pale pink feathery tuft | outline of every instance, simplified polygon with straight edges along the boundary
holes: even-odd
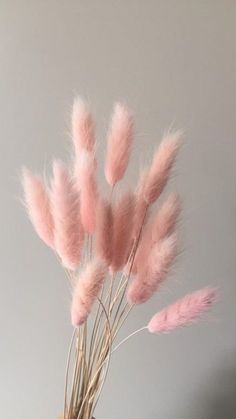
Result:
[[[132,239],[132,247],[138,244],[138,250],[142,240],[145,229],[149,219],[149,207],[144,199],[142,194],[144,182],[146,181],[147,174],[147,170],[143,170],[140,175],[140,176],[135,192],[135,206],[133,224]],[[134,260],[130,260],[130,261],[127,265],[127,272],[133,273],[133,274],[137,273],[137,266],[136,262],[137,258],[137,250]]]
[[[138,238],[140,234],[140,231],[146,223],[148,218],[148,205],[144,199],[143,194],[143,190],[147,177],[148,173],[147,169],[146,169],[141,172],[140,176],[135,192],[135,210],[133,226],[133,234],[132,234],[134,238]]]
[[[80,149],[85,149],[89,151],[93,150],[95,142],[95,124],[88,106],[79,96],[74,101],[72,113],[72,138],[74,143],[76,155],[80,154]]]
[[[132,270],[131,270],[133,274],[137,274],[137,272],[143,269],[143,261],[147,261],[154,243],[152,243],[152,219],[150,219],[143,225],[142,232],[136,251],[132,266]]]
[[[27,209],[30,219],[37,233],[42,240],[49,246],[53,248],[54,246],[54,225],[52,216],[51,211],[50,202],[47,190],[41,178],[41,177],[32,174],[29,170],[24,168],[23,171],[22,182],[24,193],[24,197],[25,205]]]
[[[178,194],[172,193],[162,205],[158,211],[156,215],[153,216],[145,226],[136,254],[133,266],[132,272],[135,273],[143,266],[143,261],[146,260],[154,244],[166,238],[174,232],[180,212],[180,200]]]
[[[127,294],[127,299],[130,304],[140,304],[145,302],[153,296],[153,295],[158,289],[162,282],[166,279],[167,275],[176,256],[177,250],[177,245],[176,236],[172,235],[158,243],[151,249],[150,254],[147,258],[143,260],[143,267],[134,278],[131,283],[128,289]]]
[[[79,200],[78,195],[75,191],[71,177],[62,162],[57,160],[53,162],[53,176],[51,190],[51,197],[53,216],[55,227],[55,248],[62,260],[63,265],[67,268],[73,270],[77,267],[80,261],[83,239],[84,235],[79,216]]]
[[[113,212],[113,252],[112,267],[113,271],[117,271],[121,269],[125,264],[127,260],[131,245],[132,239],[133,220],[135,204],[135,197],[133,193],[127,192],[121,197],[115,206]]]
[[[98,259],[94,259],[93,261],[89,262],[85,268],[80,275],[75,286],[72,299],[71,310],[71,319],[73,327],[79,326],[85,322],[87,318],[91,311],[93,305],[100,292],[101,289],[104,282],[107,269],[105,264]]]
[[[96,209],[98,196],[96,178],[95,174],[96,172],[96,164],[93,153],[85,152],[78,157],[77,162],[77,176],[75,180],[75,183],[80,192],[80,210],[81,220],[84,230],[92,235],[94,233],[96,224]]]
[[[204,312],[208,310],[211,306],[217,299],[217,294],[215,289],[205,288],[188,295],[166,308],[154,315],[148,324],[148,328],[149,332],[154,333],[166,333],[171,331],[179,327],[184,326],[198,319]]]
[[[143,228],[146,224],[148,220],[149,216],[149,209],[147,206],[146,202],[142,199],[137,198],[135,209],[133,225],[133,229],[132,236],[137,239],[140,235],[140,233]]]
[[[164,239],[168,235],[172,234],[176,227],[181,208],[179,195],[173,192],[162,205],[158,211],[157,214],[153,220],[152,235],[152,242],[156,242],[156,241]]]
[[[81,191],[81,187],[83,183],[83,176],[84,168],[87,167],[91,167],[91,171],[92,170],[96,171],[97,167],[97,163],[94,151],[91,152],[84,149],[81,149],[80,153],[76,157],[74,161],[73,174],[73,178],[76,189],[79,193]]]
[[[117,103],[114,108],[114,110],[110,128],[108,135],[107,153],[106,157],[105,170],[105,175],[108,183],[113,186],[122,178],[124,174],[128,164],[131,150],[131,146],[133,139],[133,117],[129,110],[123,104]]]
[[[150,168],[147,175],[146,180],[143,185],[143,192],[142,190],[143,197],[147,203],[149,205],[156,201],[161,194],[169,178],[171,169],[175,161],[180,144],[180,139],[182,134],[179,130],[175,133],[165,136],[155,154]]]
[[[111,203],[107,199],[100,198],[98,202],[97,208],[96,227],[96,251],[98,255],[101,259],[106,261],[109,266],[112,262],[112,248],[113,238],[112,240],[113,232],[113,215]]]

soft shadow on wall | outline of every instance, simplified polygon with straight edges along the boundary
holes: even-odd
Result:
[[[210,376],[206,378],[202,384],[202,388],[196,396],[191,411],[191,419],[236,419],[236,347],[234,353],[230,356],[225,356],[222,360],[222,362],[218,369]],[[181,419],[189,418],[189,412],[183,412]]]
[[[221,363],[211,375],[205,377],[203,381],[199,383],[199,391],[197,392],[195,388],[191,396],[192,401],[188,400],[185,407],[180,408],[177,406],[172,406],[173,410],[170,419],[236,419],[236,347],[235,350],[231,355],[227,355],[223,358]],[[148,419],[159,419],[159,414],[154,414],[154,412],[148,416]]]

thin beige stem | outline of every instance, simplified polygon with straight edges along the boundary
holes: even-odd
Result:
[[[64,399],[64,417],[66,417],[67,413],[67,398],[68,384],[69,368],[71,356],[72,349],[76,333],[76,329],[74,329],[71,340],[68,353],[66,367],[65,382]]]
[[[132,337],[137,334],[147,329],[147,326],[144,326],[136,330],[129,335],[125,338],[117,345],[114,348],[111,352],[112,355],[121,345],[122,345],[126,342]]]
[[[111,352],[112,336],[110,324],[109,318],[104,305],[100,299],[99,298],[99,302],[101,305],[103,310],[106,317],[109,334],[110,348],[108,355],[108,364],[109,362],[110,354]],[[99,372],[100,372],[101,368],[99,367],[96,372],[92,379],[84,398],[79,412],[79,415],[81,411],[86,400],[87,400],[90,390],[95,382],[96,379]]]
[[[147,206],[142,220],[142,222],[140,228],[140,230],[136,240],[134,243],[134,248],[130,251],[131,258],[127,279],[125,282],[125,286],[123,288],[122,296],[121,296],[115,316],[115,321],[118,314],[123,301],[128,283],[129,280],[131,275],[133,265],[138,247],[141,237],[145,219],[146,218],[147,210]]]

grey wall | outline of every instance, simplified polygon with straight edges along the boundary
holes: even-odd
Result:
[[[1,256],[0,329],[0,401],[1,417],[8,419],[53,419],[61,412],[65,362],[71,331],[69,315],[69,292],[63,272],[53,256],[34,234],[19,201],[20,192],[19,175],[22,163],[41,172],[50,165],[52,156],[68,157],[70,107],[75,94],[79,93],[90,99],[98,121],[99,160],[103,161],[105,143],[104,134],[113,102],[123,98],[135,112],[137,123],[136,148],[128,175],[130,182],[134,181],[142,162],[147,162],[164,129],[172,125],[186,129],[186,142],[179,159],[175,177],[170,186],[182,194],[184,205],[181,233],[182,254],[174,274],[161,293],[149,304],[138,309],[127,324],[124,335],[145,323],[153,312],[188,291],[212,284],[220,287],[221,301],[203,323],[163,337],[138,336],[114,356],[112,369],[96,414],[97,419],[232,419],[236,417],[236,329],[235,325],[236,267],[236,192],[235,83],[236,79],[235,38],[236,2],[231,0],[103,1],[62,0],[52,1],[0,0],[0,124]]]

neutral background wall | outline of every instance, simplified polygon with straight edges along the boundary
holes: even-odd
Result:
[[[178,190],[182,196],[184,208],[180,235],[183,252],[174,273],[161,293],[148,304],[138,309],[127,324],[124,335],[145,323],[153,312],[187,292],[209,284],[219,286],[222,300],[203,323],[163,337],[143,335],[133,339],[114,356],[110,375],[96,414],[97,419],[236,419],[236,277],[236,190],[235,83],[236,79],[235,38],[236,3],[232,0],[162,0],[135,1],[91,0],[8,1],[0,0],[0,137],[1,245],[0,340],[0,415],[5,419],[55,419],[62,409],[65,358],[71,333],[69,314],[69,293],[64,274],[51,253],[36,237],[19,202],[21,192],[19,182],[20,169],[23,163],[39,172],[48,169],[53,155],[68,159],[70,109],[75,94],[82,94],[91,101],[98,123],[99,161],[103,163],[107,122],[114,100],[124,99],[136,114],[137,128],[136,148],[128,174],[129,183],[134,184],[141,164],[147,162],[163,131],[171,125],[186,129],[186,141],[177,164],[176,175],[169,188]]]

